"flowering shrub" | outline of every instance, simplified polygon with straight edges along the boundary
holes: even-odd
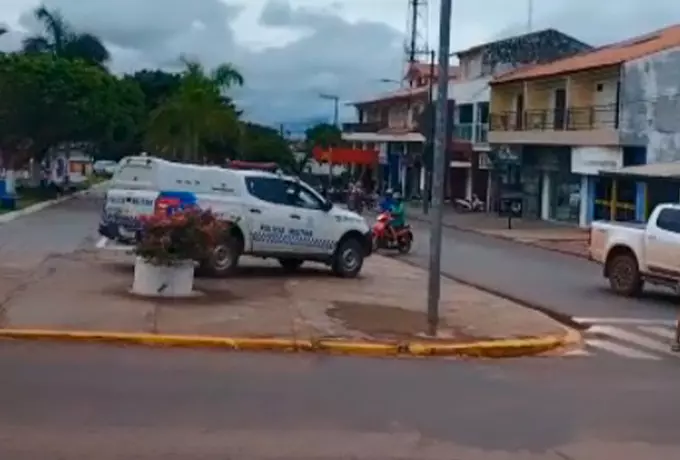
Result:
[[[135,253],[148,263],[168,266],[192,260],[196,261],[207,258],[216,245],[228,237],[230,224],[220,219],[210,210],[205,211],[197,208],[190,208],[183,210],[179,210],[170,215],[159,214],[145,217],[141,220],[141,235],[135,247]]]

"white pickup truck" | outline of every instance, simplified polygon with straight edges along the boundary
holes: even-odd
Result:
[[[603,274],[609,281],[611,288],[617,293],[628,296],[634,296],[641,293],[645,282],[666,286],[678,291],[680,287],[680,204],[660,204],[655,208],[646,224],[596,221],[592,224],[590,236],[590,258],[603,265]]]
[[[339,277],[356,277],[360,271],[364,260],[372,251],[372,241],[370,228],[364,218],[350,211],[336,207],[303,182],[291,177],[266,172],[233,170],[217,167],[181,164],[152,157],[127,157],[120,162],[107,193],[99,229],[101,235],[111,240],[131,244],[140,236],[140,217],[188,205],[211,210],[225,219],[235,223],[225,244],[217,246],[209,260],[198,261],[203,269],[217,275],[227,274],[235,268],[241,255],[278,259],[283,268],[296,269],[306,260],[328,264]]]

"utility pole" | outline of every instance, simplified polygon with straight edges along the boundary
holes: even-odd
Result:
[[[428,109],[426,114],[428,118],[428,124],[429,131],[427,135],[425,148],[426,150],[426,155],[423,155],[423,167],[425,171],[422,202],[423,208],[423,214],[427,215],[429,211],[430,200],[430,196],[432,189],[432,169],[434,152],[433,151],[435,133],[436,133],[435,125],[434,106],[434,83],[435,67],[436,51],[430,50],[430,57],[428,99]]]
[[[409,53],[408,59],[411,66],[416,60],[416,54],[418,31],[418,17],[420,2],[420,0],[411,0],[411,27],[409,33],[410,40]]]
[[[436,133],[433,156],[433,188],[432,213],[430,233],[430,249],[427,314],[428,318],[428,333],[432,336],[436,336],[439,321],[440,286],[442,223],[444,184],[444,166],[446,151],[447,140],[446,120],[448,100],[448,78],[452,0],[441,0],[439,36],[439,60],[436,115]]]
[[[531,33],[533,28],[533,0],[528,0],[528,7],[527,28],[527,33]]]

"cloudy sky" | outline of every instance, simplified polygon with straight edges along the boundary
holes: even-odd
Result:
[[[246,77],[246,86],[235,95],[248,118],[273,124],[332,114],[332,103],[318,98],[320,92],[336,94],[344,101],[356,100],[373,93],[386,91],[396,86],[379,80],[398,78],[403,67],[403,49],[408,0],[44,0],[45,5],[58,9],[78,29],[96,33],[105,40],[114,57],[112,68],[120,72],[146,67],[174,67],[180,53],[199,58],[208,66],[230,61],[240,68]],[[534,0],[533,29],[554,27],[589,43],[597,45],[647,32],[680,21],[680,11],[675,0]],[[472,45],[523,32],[527,29],[528,0],[454,0],[452,35],[452,49],[463,49]],[[17,47],[24,35],[38,30],[29,12],[40,0],[0,0],[0,22],[10,26],[11,33],[0,38],[0,49],[9,50]],[[429,0],[429,32],[424,32],[431,44],[436,40],[439,0]],[[350,116],[351,110],[345,109],[342,116]]]

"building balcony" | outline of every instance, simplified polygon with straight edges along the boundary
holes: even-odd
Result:
[[[454,138],[467,141],[473,141],[474,127],[472,123],[460,123],[458,124],[454,124]]]
[[[489,136],[489,142],[495,144],[530,144],[553,145],[586,146],[598,146],[619,145],[620,141],[618,129],[618,111],[615,103],[606,106],[577,107],[561,110],[528,110],[520,113],[514,112],[503,112],[492,114]]]
[[[488,144],[488,137],[489,125],[485,123],[478,123],[476,129],[474,142],[477,144]]]
[[[488,124],[480,123],[475,124],[471,123],[462,123],[454,125],[454,137],[457,139],[472,142],[478,144],[484,144],[488,143]]]
[[[343,123],[342,127],[344,132],[349,133],[374,133],[379,131],[387,127],[387,123],[379,122],[358,122],[353,123]]]

